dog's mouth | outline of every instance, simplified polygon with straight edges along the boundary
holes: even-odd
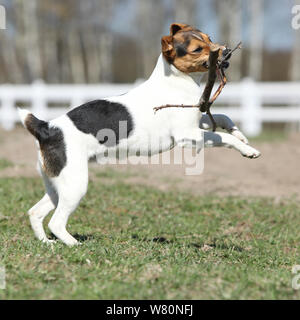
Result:
[[[222,61],[220,64],[220,68],[225,69],[227,69],[229,67],[230,63],[226,60]]]
[[[208,62],[206,60],[203,64],[202,62],[202,66],[208,70],[209,68]]]
[[[223,56],[221,60],[219,62],[220,68],[228,69],[227,68],[229,67],[230,63],[227,61],[231,58],[231,54],[232,50],[228,48],[227,48],[223,51],[222,56]]]
[[[232,50],[226,47],[222,52],[222,57],[219,57],[218,60],[218,67],[223,69],[227,69],[230,65],[229,61],[227,61],[231,58],[232,52]],[[202,65],[204,68],[208,70],[209,68],[209,60],[206,61],[202,63]]]
[[[223,60],[223,62],[221,59],[219,66],[220,68],[227,69],[230,65],[230,64],[227,60]],[[204,61],[206,62],[202,63],[202,66],[208,70],[209,69],[209,65],[208,61]]]

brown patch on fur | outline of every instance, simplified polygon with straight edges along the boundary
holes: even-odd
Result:
[[[26,127],[31,134],[39,141],[41,158],[42,158],[42,169],[48,177],[55,177],[59,175],[61,171],[64,167],[66,163],[66,156],[64,139],[62,131],[59,128],[49,127],[48,123],[37,118],[33,114],[28,114],[24,122]]]
[[[162,52],[165,58],[169,63],[174,65],[177,69],[185,73],[200,72],[208,72],[208,64],[210,49],[215,46],[220,46],[217,44],[212,42],[208,35],[189,25],[183,24],[175,23],[170,25],[170,35],[162,37],[161,41],[162,45]],[[220,59],[222,55],[222,51],[220,49]]]
[[[40,150],[40,152],[42,160],[42,162],[41,164],[43,172],[49,177],[54,178],[52,177],[56,177],[56,173],[52,170],[52,166],[51,161],[52,160],[48,161],[46,155],[45,157],[46,152],[45,147],[44,149],[41,145]]]
[[[35,118],[32,114],[28,114],[24,122],[25,124],[25,126],[31,134],[35,136],[35,131],[34,127],[35,129],[34,122]]]
[[[26,127],[30,133],[34,136],[40,141],[39,137],[37,136],[36,119],[32,114],[28,114],[24,122]],[[52,177],[53,177],[53,174],[51,169],[50,171],[51,166],[47,165],[47,159],[44,154],[45,153],[43,149],[45,149],[45,145],[40,143],[40,152],[42,160],[41,166],[42,164],[42,169],[46,174],[47,176]]]

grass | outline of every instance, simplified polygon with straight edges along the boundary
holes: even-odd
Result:
[[[276,204],[271,199],[258,199],[193,197],[185,193],[162,192],[148,187],[127,185],[115,177],[112,184],[102,184],[100,179],[95,177],[90,184],[88,193],[76,212],[69,220],[69,231],[83,241],[82,245],[70,248],[58,243],[51,247],[36,241],[25,212],[43,196],[41,180],[32,178],[0,179],[0,264],[6,268],[6,290],[0,290],[0,299],[291,299],[300,299],[300,293],[291,288],[292,265],[300,264],[299,250],[300,236],[300,205],[291,200]]]
[[[0,170],[7,169],[5,168],[12,167],[14,164],[12,162],[6,159],[2,158],[0,158]]]
[[[282,142],[288,139],[288,133],[282,130],[268,129],[264,129],[259,136],[252,138],[249,139],[251,143],[264,142],[270,143],[273,142]]]

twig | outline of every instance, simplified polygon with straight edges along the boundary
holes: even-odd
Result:
[[[210,108],[211,106],[220,94],[222,90],[226,84],[227,83],[227,79],[224,70],[221,68],[217,68],[217,73],[220,80],[220,84],[218,88],[212,98],[210,99],[206,112],[208,115],[211,121],[213,126],[212,130],[213,132],[216,131],[217,125],[210,111]]]
[[[207,82],[199,102],[199,107],[201,111],[202,112],[206,112],[209,108],[209,101],[212,89],[214,85],[216,79],[216,75],[217,63],[220,47],[216,47],[211,49],[209,57],[209,70]]]

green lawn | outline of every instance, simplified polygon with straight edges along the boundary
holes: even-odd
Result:
[[[0,158],[0,170],[10,167],[14,166],[12,165],[14,164],[10,161],[6,159]]]
[[[88,193],[78,209],[69,221],[69,231],[83,241],[81,246],[69,248],[59,242],[51,247],[39,242],[33,237],[26,211],[43,196],[42,182],[38,179],[0,179],[0,264],[6,268],[6,289],[0,291],[0,299],[275,299],[300,298],[300,292],[292,289],[291,284],[292,276],[291,269],[293,265],[300,264],[299,248],[300,238],[300,204],[290,200],[277,205],[268,199],[254,199],[203,197],[193,197],[185,193],[161,192],[151,188],[124,184],[118,175],[109,174],[107,178],[97,176],[90,184]]]

